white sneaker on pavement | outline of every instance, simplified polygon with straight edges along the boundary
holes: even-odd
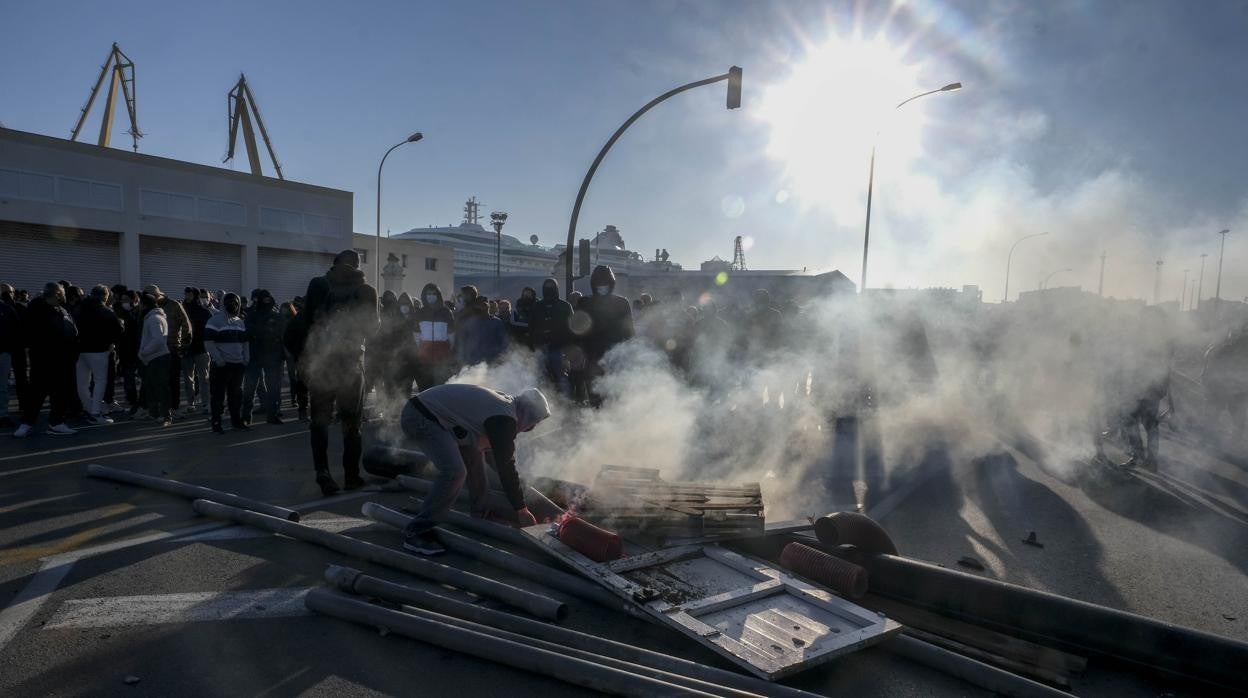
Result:
[[[63,423],[59,424],[48,427],[48,433],[54,435],[67,436],[76,434],[77,432]]]
[[[13,437],[18,438],[26,438],[33,430],[30,424],[21,423],[17,428],[13,434]]]

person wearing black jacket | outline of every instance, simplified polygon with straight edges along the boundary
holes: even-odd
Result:
[[[547,377],[562,393],[567,394],[569,390],[567,373],[564,367],[565,359],[565,349],[571,338],[570,322],[573,310],[569,303],[561,299],[558,282],[552,278],[546,278],[542,285],[542,298],[534,304],[530,326],[530,337],[534,347],[541,355]]]
[[[142,321],[138,291],[124,291],[116,301],[113,307],[114,312],[123,322],[124,326],[122,338],[116,346],[118,358],[118,371],[122,377],[123,387],[131,416],[135,415],[144,403],[140,398],[138,386],[138,378],[141,367],[138,357],[138,349],[141,342],[142,328]]]
[[[30,379],[23,407],[22,423],[13,436],[20,438],[25,437],[33,431],[45,399],[51,399],[48,433],[59,436],[76,434],[65,424],[71,394],[74,390],[74,365],[77,349],[78,330],[72,318],[65,308],[65,289],[53,281],[46,285],[42,296],[33,300],[28,306],[23,332],[29,352]]]
[[[326,497],[340,490],[330,473],[328,462],[329,427],[336,410],[342,425],[344,485],[347,489],[358,489],[365,484],[359,473],[359,463],[362,451],[361,426],[364,394],[364,347],[377,334],[379,325],[377,291],[365,282],[357,252],[349,249],[337,254],[334,264],[326,274],[311,281],[305,295],[306,337],[300,357],[300,373],[308,384],[311,406],[311,442],[316,479]]]
[[[531,334],[531,325],[534,307],[536,303],[536,291],[532,288],[527,286],[522,289],[521,295],[516,301],[510,328],[513,340],[517,343],[532,349],[534,345]]]
[[[10,370],[16,370],[18,394],[20,396],[24,387],[25,348],[21,328],[21,317],[13,299],[14,289],[8,284],[0,284],[0,426],[5,427],[13,426],[13,421],[8,414],[9,397],[8,390],[8,379]]]
[[[617,281],[610,266],[598,265],[591,274],[591,285],[592,295],[585,298],[583,304],[590,321],[589,328],[581,337],[581,346],[585,354],[587,375],[587,390],[590,403],[596,405],[600,400],[593,392],[592,384],[595,377],[601,374],[602,369],[599,363],[605,354],[613,347],[632,338],[635,334],[631,305],[627,299],[614,293]]]
[[[265,391],[259,396],[269,424],[281,424],[280,407],[282,376],[284,322],[275,300],[269,291],[261,289],[257,292],[254,304],[245,319],[250,346],[249,360],[245,374],[242,396],[242,419],[245,424],[250,424],[259,381],[263,377]]]
[[[208,299],[202,295],[201,290],[193,287],[186,287],[184,291],[185,296],[183,306],[186,311],[191,328],[191,337],[180,367],[186,399],[186,414],[192,414],[201,410],[207,414],[210,410],[210,400],[209,377],[210,359],[204,344],[204,334],[207,323],[214,313],[208,306]]]
[[[105,413],[103,400],[108,374],[108,361],[117,342],[121,340],[124,330],[124,324],[106,304],[110,289],[103,285],[96,285],[91,291],[89,296],[81,302],[77,312],[78,344],[79,355],[76,364],[76,378],[79,399],[88,416],[88,421],[94,424],[112,423],[112,419]]]

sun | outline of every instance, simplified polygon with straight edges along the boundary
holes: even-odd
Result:
[[[872,144],[878,133],[880,158],[886,158],[886,167],[894,172],[903,170],[920,154],[922,109],[894,109],[899,102],[921,91],[915,66],[907,63],[899,50],[878,39],[834,39],[813,48],[783,81],[766,89],[757,115],[770,127],[767,154],[784,165],[787,190],[800,204],[828,209],[844,224],[863,217],[864,195]]]

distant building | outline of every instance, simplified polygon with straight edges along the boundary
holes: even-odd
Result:
[[[379,296],[388,290],[394,292],[396,296],[406,291],[412,298],[417,298],[426,283],[436,283],[447,297],[453,295],[456,260],[454,249],[450,246],[428,243],[410,239],[390,238],[381,238],[380,243],[382,266],[380,282],[376,284]],[[355,233],[353,247],[361,256],[361,269],[371,285],[376,278],[376,248],[378,241],[374,235]]]

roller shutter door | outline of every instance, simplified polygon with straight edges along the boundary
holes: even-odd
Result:
[[[259,287],[268,290],[280,304],[296,297],[304,295],[312,278],[324,275],[333,263],[334,254],[261,247],[258,250],[258,271]]]
[[[231,292],[243,292],[241,281],[241,246],[212,242],[145,236],[140,236],[140,272],[141,286],[156,284],[170,297],[181,298],[183,289],[188,286]]]
[[[12,284],[16,289],[28,289],[33,296],[40,293],[45,283],[62,279],[88,290],[94,285],[102,283],[110,286],[120,281],[120,268],[119,233],[0,221],[0,281]]]

